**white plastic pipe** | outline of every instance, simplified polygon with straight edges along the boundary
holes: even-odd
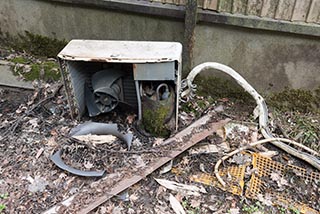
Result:
[[[257,104],[256,110],[258,111],[259,119],[259,127],[263,136],[267,139],[274,138],[268,127],[268,110],[265,102],[262,96],[258,94],[258,92],[238,73],[230,67],[219,63],[213,62],[207,62],[199,65],[192,69],[187,78],[182,81],[182,89],[186,89],[181,93],[181,98],[188,100],[189,97],[192,97],[197,87],[192,83],[194,79],[201,71],[211,69],[216,69],[225,73],[234,78],[238,84],[250,94],[255,100]],[[287,145],[282,142],[276,141],[272,141],[271,143],[276,146],[284,150],[290,154],[299,158],[309,163],[320,171],[320,160],[313,156],[302,152],[295,149]]]

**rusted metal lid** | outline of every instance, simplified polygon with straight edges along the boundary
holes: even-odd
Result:
[[[147,63],[175,61],[181,61],[182,47],[181,43],[175,42],[168,42],[124,41],[93,40],[71,40],[58,55],[58,57],[65,60],[78,61],[89,61],[112,62],[137,63]]]

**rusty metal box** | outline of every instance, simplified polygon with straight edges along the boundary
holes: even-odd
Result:
[[[182,44],[175,42],[156,42],[134,41],[116,41],[94,40],[72,40],[67,45],[58,55],[62,75],[70,108],[70,114],[74,117],[79,118],[88,111],[86,104],[86,83],[97,73],[102,71],[107,73],[111,70],[116,70],[124,73],[119,84],[122,92],[118,99],[135,107],[140,121],[141,119],[141,100],[142,94],[141,90],[142,84],[146,84],[154,82],[159,85],[164,83],[169,85],[173,88],[175,95],[174,109],[175,113],[175,123],[177,127],[177,121],[181,75]]]

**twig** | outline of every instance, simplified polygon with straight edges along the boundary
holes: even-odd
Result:
[[[214,173],[218,180],[224,187],[226,184],[223,180],[219,174],[219,167],[222,162],[223,161],[236,154],[251,147],[259,145],[265,143],[273,141],[280,141],[295,145],[296,146],[297,146],[304,149],[314,155],[320,156],[319,155],[319,153],[301,144],[291,140],[283,138],[268,138],[270,139],[265,139],[257,141],[258,142],[251,143],[248,145],[237,149],[229,153],[220,159],[216,164],[214,169]]]
[[[50,100],[54,98],[61,88],[62,86],[62,84],[60,84],[54,92],[50,96],[43,99],[36,104],[31,107],[33,108],[30,109],[21,116],[18,118],[16,120],[8,129],[8,130],[3,133],[3,137],[2,140],[6,138],[10,132],[13,133],[16,129],[22,120],[23,118],[28,116],[37,108]]]

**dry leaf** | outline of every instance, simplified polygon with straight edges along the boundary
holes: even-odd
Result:
[[[214,153],[218,153],[220,151],[216,145],[208,144],[209,145],[204,145],[193,147],[193,148],[189,150],[189,154],[203,154]]]
[[[136,116],[135,114],[131,115],[128,115],[126,119],[126,120],[128,124],[132,124],[133,123]]]
[[[247,163],[251,162],[251,156],[244,154],[239,153],[235,155],[230,159],[229,158],[228,162],[233,163],[235,163],[239,165],[243,165]]]
[[[168,189],[186,194],[187,195],[201,196],[200,195],[200,193],[207,193],[204,187],[199,187],[191,185],[187,185],[171,181],[163,179],[154,179],[161,185]]]
[[[274,181],[276,181],[280,180],[281,177],[279,173],[273,172],[270,174],[270,178]]]
[[[259,152],[260,155],[271,158],[274,156],[278,155],[279,153],[276,151],[268,151],[264,152]]]
[[[37,153],[35,158],[38,159],[40,157],[44,150],[43,148],[40,148]]]
[[[153,147],[158,146],[162,144],[164,140],[164,138],[155,138],[154,142],[153,143]]]
[[[87,169],[89,169],[93,168],[93,164],[88,161],[84,163],[84,167]]]
[[[262,194],[258,194],[257,197],[257,199],[265,205],[267,206],[271,206],[273,205],[271,196],[268,194],[267,193],[264,197]]]
[[[73,138],[89,143],[91,143],[95,145],[107,143],[112,143],[118,138],[112,135],[93,135],[89,134],[87,135],[83,135],[73,136]]]
[[[135,167],[137,168],[141,168],[146,166],[145,162],[143,160],[140,155],[133,155],[132,158],[135,159]]]
[[[178,201],[171,193],[169,198],[170,204],[172,208],[176,214],[186,214],[186,213],[183,208],[179,201]]]
[[[240,213],[240,209],[238,208],[231,208],[229,213],[232,214],[239,214]]]
[[[30,119],[28,122],[31,126],[32,129],[37,128],[39,126],[38,123],[38,118],[32,118],[34,119]]]
[[[171,160],[171,161],[167,163],[167,164],[162,167],[159,173],[162,174],[164,174],[170,171],[171,171],[173,164],[173,160]]]
[[[57,145],[57,143],[54,137],[50,137],[47,141],[47,145],[49,146],[53,146],[52,147]]]
[[[136,193],[134,193],[130,195],[129,198],[130,201],[133,202],[137,201],[139,197],[138,196]]]
[[[58,134],[59,133],[55,130],[57,129],[51,129],[50,134],[53,136],[57,136]]]
[[[201,201],[198,199],[192,199],[190,202],[191,207],[196,208],[200,207]]]

